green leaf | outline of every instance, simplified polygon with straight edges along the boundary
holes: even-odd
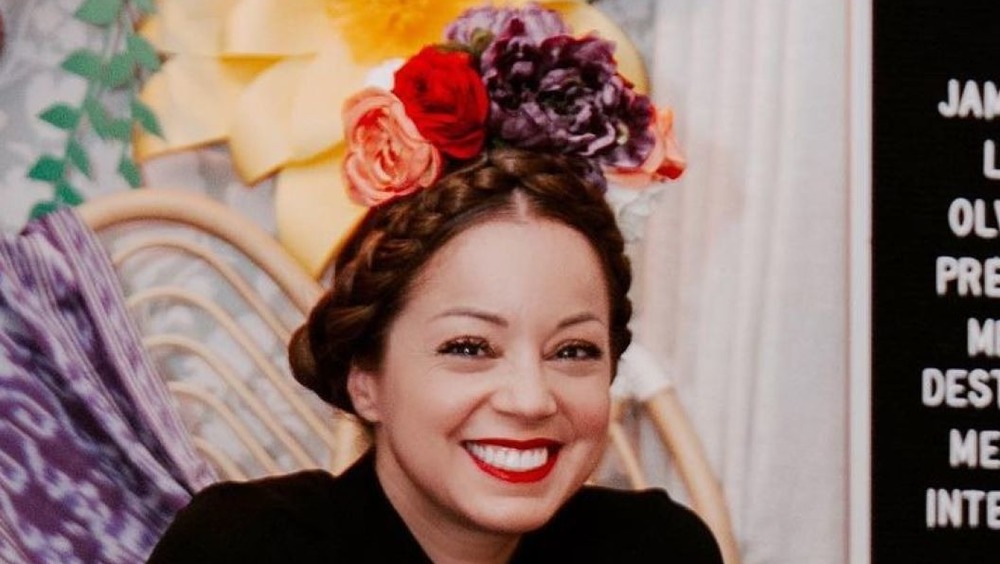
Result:
[[[43,201],[38,203],[31,209],[29,217],[33,220],[42,217],[59,209],[62,207],[56,201]]]
[[[103,78],[106,85],[111,88],[118,88],[130,82],[134,77],[135,67],[135,63],[131,55],[127,51],[113,56],[108,64]]]
[[[142,13],[146,15],[150,15],[156,13],[156,8],[154,0],[133,0],[133,2],[136,6]]]
[[[101,76],[103,64],[99,54],[89,49],[78,49],[66,57],[60,65],[65,70],[88,79],[96,79]]]
[[[129,35],[127,38],[126,50],[137,63],[144,68],[152,72],[158,71],[161,65],[160,59],[154,47],[143,37],[136,35]]]
[[[124,154],[119,162],[118,169],[119,174],[127,181],[132,188],[139,188],[142,184],[141,175],[139,169],[133,160]]]
[[[158,120],[153,110],[137,98],[133,98],[131,104],[131,108],[133,119],[140,124],[143,129],[152,134],[163,138],[162,130]]]
[[[56,201],[70,206],[76,206],[80,204],[84,201],[82,195],[67,182],[64,179],[56,183],[55,198]]]
[[[100,102],[94,98],[88,97],[84,103],[84,109],[96,133],[104,140],[111,139],[115,139],[128,143],[131,139],[133,126],[129,119],[111,117]]]
[[[48,155],[44,155],[37,160],[28,173],[28,178],[49,182],[53,182],[62,178],[64,173],[64,161]]]
[[[121,118],[112,119],[108,122],[107,129],[108,137],[122,141],[127,143],[131,140],[133,128],[132,120]]]
[[[99,101],[93,97],[89,96],[84,99],[83,108],[84,112],[87,116],[90,123],[94,130],[102,139],[106,139],[110,137],[109,124],[109,118],[106,111]]]
[[[50,106],[41,112],[38,117],[42,120],[60,129],[69,131],[75,128],[79,120],[80,114],[79,110],[66,104],[57,103]]]
[[[76,18],[89,23],[100,26],[107,26],[116,20],[123,6],[123,0],[85,0],[75,14]]]
[[[77,141],[72,138],[68,140],[66,148],[66,155],[69,161],[81,172],[89,178],[91,175],[91,167],[89,158],[83,146]]]

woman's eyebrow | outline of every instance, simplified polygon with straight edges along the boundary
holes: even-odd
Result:
[[[509,325],[506,319],[496,314],[485,311],[472,308],[462,307],[448,309],[434,316],[431,320],[447,317],[451,317],[455,316],[462,317],[472,317],[498,326],[505,327]]]
[[[574,325],[587,322],[597,322],[603,325],[607,324],[599,317],[595,314],[591,312],[581,312],[581,313],[571,316],[563,320],[558,324],[557,328],[562,329]]]
[[[502,327],[509,327],[508,321],[499,315],[489,312],[473,308],[463,307],[459,307],[446,310],[432,317],[432,320],[448,317],[471,317],[477,319]],[[588,322],[596,322],[606,326],[606,324],[599,316],[592,312],[585,311],[568,317],[559,322],[556,329],[563,329],[570,326]]]

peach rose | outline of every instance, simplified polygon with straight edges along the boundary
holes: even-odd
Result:
[[[605,171],[608,180],[625,187],[640,188],[645,186],[652,182],[678,179],[685,169],[686,161],[672,132],[673,112],[668,107],[658,111],[654,110],[654,121],[652,125],[655,141],[654,146],[647,158],[638,168],[611,168]]]
[[[347,147],[343,169],[351,199],[362,205],[373,206],[432,185],[441,174],[442,160],[437,149],[422,136],[406,113],[402,102],[390,92],[379,88],[370,87],[359,92],[345,102],[343,109]]]

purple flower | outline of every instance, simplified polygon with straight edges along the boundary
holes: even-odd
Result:
[[[508,36],[499,38],[482,56],[483,77],[491,103],[488,125],[491,136],[505,143],[523,148],[565,153],[597,159],[602,166],[635,167],[642,163],[654,146],[655,139],[650,128],[653,112],[650,100],[634,91],[631,84],[618,73],[613,54],[614,45],[593,35],[578,39],[565,35],[554,36],[537,43],[528,35],[522,23],[510,21]]]
[[[536,44],[552,36],[569,34],[570,30],[558,13],[531,3],[522,8],[497,8],[486,6],[468,9],[445,29],[445,37],[449,41],[475,47],[484,37],[488,37],[490,42],[485,45],[478,45],[484,50],[490,46],[491,42],[509,36],[511,22],[520,21],[521,33]]]

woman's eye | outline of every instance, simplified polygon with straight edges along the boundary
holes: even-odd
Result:
[[[556,352],[555,357],[559,359],[576,360],[594,360],[602,358],[602,352],[600,348],[594,344],[581,342],[579,343],[571,343],[561,346]]]
[[[444,344],[437,349],[437,354],[465,357],[486,357],[491,358],[496,356],[494,351],[486,340],[475,338],[463,338],[450,341]]]

